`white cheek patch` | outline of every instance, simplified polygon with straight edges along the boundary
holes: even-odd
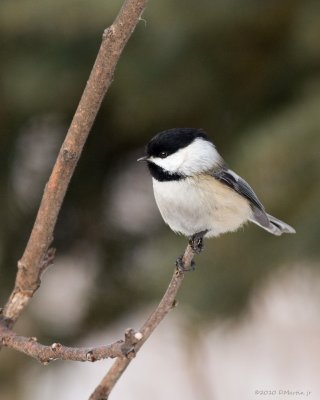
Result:
[[[152,157],[149,159],[153,162],[164,169],[169,172],[176,173],[180,168],[185,161],[186,160],[187,152],[186,153],[187,148],[182,148],[184,149],[181,149],[175,153],[168,156],[166,158]]]
[[[197,137],[191,144],[186,147],[181,149],[165,158],[154,157],[150,157],[150,160],[167,171],[173,173],[179,173],[188,176],[207,171],[211,169],[215,166],[222,163],[222,159],[221,157],[212,143]]]

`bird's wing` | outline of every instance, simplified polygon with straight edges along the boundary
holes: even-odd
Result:
[[[221,182],[225,184],[234,190],[242,196],[249,200],[251,206],[252,212],[252,216],[249,220],[265,229],[271,233],[278,236],[284,233],[295,233],[294,228],[280,220],[266,213],[264,207],[258,198],[253,190],[247,182],[230,169],[222,168],[220,170],[214,171],[210,174],[215,178]]]
[[[264,211],[264,207],[258,198],[253,190],[247,182],[230,169],[221,169],[212,173],[213,176],[220,181],[233,189],[238,193],[249,200],[252,204],[263,211]]]
[[[212,176],[221,182],[225,184],[234,190],[242,196],[249,200],[253,213],[254,222],[257,222],[264,227],[269,227],[270,222],[266,213],[264,207],[251,187],[247,182],[230,169],[221,169],[216,171],[212,172]]]

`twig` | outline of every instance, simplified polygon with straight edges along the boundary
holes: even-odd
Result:
[[[159,304],[155,310],[150,316],[139,331],[142,335],[141,340],[135,345],[135,352],[136,354],[155,329],[168,313],[176,304],[176,300],[175,299],[184,277],[184,272],[177,269],[174,273],[167,289]],[[124,358],[117,358],[106,375],[102,380],[90,397],[89,400],[107,400],[112,390],[130,363],[132,359]],[[191,264],[195,253],[189,243],[182,258],[185,268],[191,268]]]
[[[43,195],[36,219],[29,240],[22,257],[18,264],[18,270],[14,289],[3,311],[8,326],[12,326],[28,303],[40,284],[42,265],[53,237],[53,233],[57,218],[71,178],[104,96],[112,81],[115,68],[119,58],[129,38],[140,19],[142,13],[146,6],[147,0],[126,0],[113,24],[104,32],[100,48],[88,81],[57,159]]]
[[[138,333],[128,332],[124,341],[116,342],[108,346],[88,349],[67,347],[57,343],[50,346],[41,345],[36,340],[16,335],[11,328],[40,285],[41,273],[52,261],[54,255],[47,251],[53,239],[53,232],[62,203],[72,176],[93,123],[105,94],[113,80],[113,76],[117,62],[127,42],[138,22],[147,4],[147,0],[126,0],[114,23],[104,32],[101,45],[87,84],[45,189],[31,234],[23,255],[19,263],[14,290],[3,310],[3,314],[0,323],[0,333],[2,344],[20,351],[45,363],[55,359],[93,361],[106,357],[118,356],[118,358],[100,384],[91,396],[90,400],[106,400],[108,396],[134,356],[166,315],[175,305],[175,298],[184,278],[184,272],[179,270],[174,273],[170,283],[161,301],[156,309],[151,315]],[[190,267],[194,256],[192,248],[188,245],[183,256],[183,261],[186,268]]]
[[[50,346],[46,346],[42,344],[38,343],[37,339],[33,337],[29,337],[19,336],[10,329],[6,328],[4,324],[0,324],[0,336],[1,344],[9,348],[14,349],[27,355],[35,359],[44,364],[47,364],[54,360],[85,361],[95,362],[96,361],[108,358],[123,357],[130,359],[135,356],[135,347],[141,338],[142,336],[140,332],[136,332],[131,329],[127,330],[125,334],[125,340],[120,340],[108,345],[90,348],[80,348],[63,346],[61,343],[54,343]]]

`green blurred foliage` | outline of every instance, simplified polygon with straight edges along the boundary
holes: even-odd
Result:
[[[157,131],[176,126],[202,127],[208,132],[231,167],[250,182],[270,213],[292,224],[298,235],[276,238],[253,226],[206,243],[206,250],[197,260],[198,270],[188,276],[180,295],[181,300],[195,311],[196,319],[204,322],[218,315],[235,315],[244,310],[250,292],[278,267],[304,264],[319,259],[320,204],[320,111],[320,6],[317,0],[291,0],[262,2],[257,0],[191,1],[164,0],[151,2],[120,60],[112,86],[103,104],[67,195],[56,230],[54,244],[60,257],[78,252],[79,248],[92,248],[98,255],[98,273],[80,324],[68,333],[60,332],[59,341],[69,342],[150,301],[157,301],[168,281],[176,258],[185,247],[186,239],[176,236],[162,223],[146,225],[144,230],[134,233],[116,227],[103,216],[117,179],[121,181],[124,168],[137,171],[135,159],[143,150],[144,145]],[[91,2],[70,0],[60,1],[2,0],[0,4],[0,122],[1,126],[0,145],[0,299],[3,304],[13,286],[17,261],[22,253],[30,232],[41,193],[59,146],[81,95],[100,43],[102,32],[114,18],[122,2],[95,0]],[[14,190],[13,173],[23,174],[22,155],[16,150],[31,126],[55,136],[56,146],[46,168],[38,179],[35,199],[28,201]],[[19,325],[45,340],[52,340],[50,328],[33,314],[31,305]],[[19,355],[4,352],[8,365],[0,367],[2,379],[18,374],[16,366],[32,362]],[[151,185],[151,180],[145,175],[144,185]],[[126,184],[138,189],[136,181]]]

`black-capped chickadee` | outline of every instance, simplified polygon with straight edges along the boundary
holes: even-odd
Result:
[[[159,133],[149,141],[146,147],[146,156],[137,160],[147,162],[152,177],[154,194],[157,205],[164,220],[174,232],[182,234],[189,237],[189,242],[196,254],[201,251],[203,237],[214,237],[226,232],[235,231],[245,223],[251,221],[274,235],[280,235],[284,233],[295,233],[294,229],[289,225],[266,213],[265,209],[249,184],[234,172],[229,169],[211,141],[203,130],[191,128],[174,128]],[[184,265],[178,265],[182,270]]]

